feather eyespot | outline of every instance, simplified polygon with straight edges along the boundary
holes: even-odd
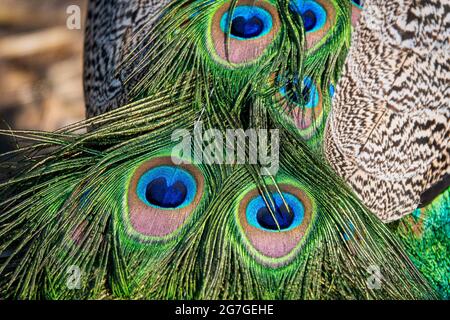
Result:
[[[336,16],[336,11],[334,6],[329,1],[321,0],[294,0],[290,2],[289,8],[292,13],[300,15],[302,19],[305,30],[306,36],[307,47],[311,48],[319,42],[327,33],[334,23]]]
[[[275,38],[280,28],[279,16],[275,7],[267,1],[261,1],[245,0],[240,2],[233,10],[230,10],[230,1],[219,7],[213,15],[210,24],[210,37],[207,38],[209,51],[218,62],[230,65],[241,65],[254,62],[263,55],[265,51]]]
[[[194,166],[189,164],[177,165],[173,164],[171,157],[161,157],[149,161],[141,165],[134,173],[129,184],[128,195],[128,221],[133,233],[135,232],[140,235],[154,237],[162,237],[167,236],[173,233],[183,225],[199,203],[201,199],[204,187],[204,179],[202,174],[199,169]]]
[[[294,122],[295,126],[299,129],[300,133],[304,138],[309,139],[320,125],[323,119],[323,99],[321,90],[310,77],[305,77],[303,80],[300,93],[296,88],[298,80],[294,78],[294,80],[287,81],[285,85],[280,88],[279,94],[281,103],[284,110],[291,117]]]
[[[351,221],[348,221],[347,225],[346,226],[346,230],[341,230],[341,235],[344,241],[349,241],[355,238],[355,231],[356,233],[355,227]]]
[[[269,188],[270,192],[269,196],[262,196],[257,189],[254,189],[244,195],[240,203],[238,213],[238,217],[239,224],[247,242],[250,246],[251,251],[255,251],[255,256],[260,258],[260,262],[266,262],[272,265],[277,265],[285,263],[292,259],[300,246],[310,227],[313,214],[313,203],[307,193],[303,190],[291,184],[280,184],[277,189],[273,186]]]

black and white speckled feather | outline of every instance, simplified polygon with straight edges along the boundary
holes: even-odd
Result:
[[[89,0],[88,16],[86,23],[84,66],[84,84],[87,116],[90,117],[101,114],[121,106],[129,102],[128,93],[133,84],[124,82],[133,66],[121,66],[130,52],[140,50],[144,44],[142,38],[157,20],[162,9],[171,1],[168,0]]]
[[[384,221],[393,221],[409,213],[420,205],[421,194],[444,179],[448,179],[450,168],[449,144],[450,128],[449,124],[450,114],[450,0],[410,0],[392,1],[370,0],[365,3],[365,11],[360,22],[353,35],[351,48],[343,75],[338,85],[331,115],[328,120],[326,132],[325,150],[329,161],[338,173],[344,177],[367,206]]]

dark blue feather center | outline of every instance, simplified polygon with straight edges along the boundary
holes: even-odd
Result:
[[[263,32],[264,28],[264,23],[259,17],[255,16],[249,17],[251,18],[246,18],[242,16],[238,16],[233,18],[231,26],[231,34],[234,36],[246,39],[253,38],[259,36]]]
[[[294,217],[293,209],[289,207],[287,209],[286,205],[282,204],[281,206],[276,205],[273,215],[267,207],[263,207],[258,210],[257,215],[257,220],[260,225],[264,228],[271,230],[278,230],[279,225],[280,230],[288,229],[293,223]],[[278,226],[277,225],[276,221],[278,222]]]
[[[317,18],[315,14],[312,10],[308,10],[301,14],[306,32],[313,30],[317,23]]]
[[[252,199],[248,204],[246,210],[246,215],[248,223],[252,226],[261,230],[272,232],[289,231],[301,225],[304,217],[304,208],[302,201],[294,195],[282,192],[280,193],[272,194],[272,201],[270,201],[272,209],[272,213],[269,209],[267,201],[260,195]]]
[[[148,202],[154,205],[164,208],[176,208],[182,204],[185,200],[187,195],[187,189],[186,185],[182,182],[178,180],[169,185],[165,177],[160,177],[150,182],[147,186],[145,195]]]
[[[323,28],[327,20],[327,13],[325,9],[318,2],[311,0],[291,0],[289,6],[290,10],[300,15],[303,21],[305,32],[315,32]]]

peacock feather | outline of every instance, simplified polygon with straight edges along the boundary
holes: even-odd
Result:
[[[139,45],[123,48],[128,52],[108,76],[119,79],[125,93],[96,111],[99,99],[90,100],[88,113],[97,116],[54,132],[0,132],[33,142],[0,157],[2,165],[15,167],[15,176],[0,184],[0,262],[0,294],[5,298],[45,299],[431,299],[439,296],[410,260],[397,236],[372,213],[328,164],[321,152],[322,138],[334,91],[350,45],[352,5],[348,0],[208,1],[174,0],[162,9],[159,16],[138,28]],[[217,157],[223,141],[218,137],[230,130],[256,130],[259,134],[257,142],[280,141],[268,146],[266,152],[278,155],[276,170],[270,170],[260,161],[251,161],[254,140],[233,144],[246,157],[244,163],[230,156],[229,146]],[[87,71],[87,88],[97,88]],[[80,282],[74,286],[72,273],[78,272]],[[114,106],[125,97],[130,103]]]

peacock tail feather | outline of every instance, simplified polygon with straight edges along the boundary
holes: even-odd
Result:
[[[18,150],[1,156],[2,166],[15,165],[15,176],[0,184],[0,295],[6,298],[38,299],[433,299],[439,296],[408,257],[396,235],[366,208],[345,182],[332,170],[321,153],[321,141],[334,87],[340,75],[350,43],[352,5],[348,0],[175,1],[165,7],[159,19],[142,38],[142,47],[130,51],[115,73],[132,69],[123,82],[130,87],[128,104],[52,133],[0,131],[1,134],[32,141]],[[253,142],[235,144],[248,161],[228,157],[229,149],[216,158],[222,137],[230,130],[252,130],[271,134],[258,136],[258,142],[277,141],[265,150],[279,155],[275,171],[266,168],[261,161],[251,161]],[[73,282],[74,273],[79,275],[80,283]]]

